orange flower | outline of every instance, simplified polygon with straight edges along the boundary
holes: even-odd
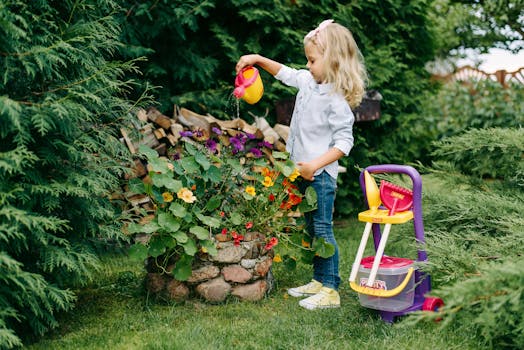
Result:
[[[276,254],[273,259],[273,262],[277,263],[281,263],[283,261],[280,255],[278,254]]]
[[[298,169],[299,168],[295,168],[290,176],[288,177],[291,182],[294,182],[299,175],[300,177],[300,173]]]
[[[167,203],[172,202],[174,198],[172,194],[168,192],[164,192],[163,194],[162,192],[163,201]]]
[[[256,191],[254,187],[252,186],[247,186],[245,190],[245,192],[254,197],[256,195]]]
[[[187,203],[193,203],[195,202],[197,198],[193,195],[193,192],[188,189],[184,187],[177,192],[177,197]]]
[[[261,183],[266,187],[271,187],[275,184],[274,183],[271,177],[269,176],[265,176],[264,179],[265,180]]]

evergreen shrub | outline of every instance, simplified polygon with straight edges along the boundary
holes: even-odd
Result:
[[[129,113],[133,105],[125,96],[132,83],[123,79],[125,73],[136,69],[133,62],[116,62],[111,59],[120,45],[118,38],[119,28],[111,14],[117,10],[116,1],[35,1],[5,0],[0,7],[0,142],[0,349],[19,346],[33,335],[42,335],[49,329],[57,326],[57,313],[74,308],[75,298],[74,288],[87,283],[98,264],[95,246],[123,239],[118,220],[118,209],[110,202],[109,194],[119,186],[120,179],[128,167],[128,152],[119,141],[116,127]]]

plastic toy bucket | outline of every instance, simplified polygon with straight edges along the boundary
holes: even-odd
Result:
[[[254,104],[258,102],[261,98],[263,94],[264,90],[263,84],[258,70],[255,67],[249,66],[242,69],[237,75],[235,81],[235,88],[233,93],[236,98],[239,99],[241,98],[250,104]]]

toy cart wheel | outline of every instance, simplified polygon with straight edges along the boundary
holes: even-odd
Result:
[[[434,297],[429,297],[424,300],[424,302],[422,308],[422,310],[427,311],[438,311],[438,309],[444,305],[443,299]]]

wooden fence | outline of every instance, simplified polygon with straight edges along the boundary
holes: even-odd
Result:
[[[445,75],[433,75],[433,79],[439,80],[447,82],[460,81],[465,82],[473,80],[477,80],[490,79],[499,82],[504,88],[508,87],[510,82],[515,83],[524,84],[524,66],[515,71],[511,72],[504,70],[499,70],[494,73],[488,73],[468,65],[458,68],[455,72]]]

